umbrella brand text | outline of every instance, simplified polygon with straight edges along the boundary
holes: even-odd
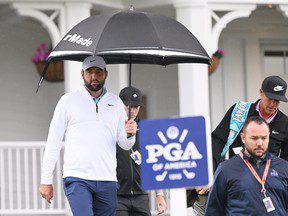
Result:
[[[88,47],[94,42],[90,40],[92,39],[91,38],[85,39],[80,35],[74,34],[72,35],[68,35],[62,40],[66,41],[70,41],[69,42],[78,44]]]

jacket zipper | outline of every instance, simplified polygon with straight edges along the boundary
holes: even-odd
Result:
[[[261,178],[260,172],[261,172],[262,163],[261,161],[258,168],[257,164],[257,160],[255,164],[256,166],[256,171],[259,177]]]
[[[96,108],[95,112],[96,110],[96,120],[99,120],[99,107],[97,102],[96,104],[95,110]]]
[[[96,113],[98,113],[98,103],[96,103]]]

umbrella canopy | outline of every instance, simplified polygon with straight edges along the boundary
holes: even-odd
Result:
[[[62,39],[53,50],[48,57],[48,61],[42,73],[36,92],[37,92],[43,80],[50,61],[59,60],[69,60],[82,61],[87,57],[93,55],[99,55],[103,57],[107,64],[130,64],[129,71],[129,86],[131,86],[131,63],[142,64],[155,64],[164,66],[176,63],[202,63],[209,64],[210,58],[203,47],[192,33],[180,23],[173,19],[167,17],[145,12],[137,12],[130,9],[130,11],[103,14],[90,17],[84,20],[71,29]]]
[[[173,19],[167,17],[145,12],[126,11],[121,12],[97,15],[88,18],[84,20],[71,29],[63,38],[54,49],[49,56],[49,60],[70,60],[83,61],[85,57],[92,55],[99,55],[103,57],[107,64],[137,63],[142,64],[150,64],[167,65],[175,63],[204,63],[209,64],[210,58],[202,46],[189,30],[180,23]]]

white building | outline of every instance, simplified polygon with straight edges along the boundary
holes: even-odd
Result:
[[[66,62],[64,67],[65,77],[65,82],[44,82],[39,92],[35,93],[36,86],[39,78],[35,65],[31,60],[38,46],[43,42],[55,46],[66,32],[76,24],[91,15],[113,11],[127,10],[132,3],[134,10],[146,11],[174,18],[186,26],[198,39],[210,55],[218,48],[225,50],[225,55],[217,71],[209,76],[206,65],[192,64],[171,65],[167,67],[148,65],[132,65],[132,85],[139,87],[147,97],[147,118],[158,118],[199,114],[206,114],[210,116],[213,130],[219,122],[228,108],[239,99],[247,101],[254,101],[258,98],[260,85],[265,76],[276,74],[287,80],[288,68],[288,0],[142,0],[37,0],[0,0],[0,97],[1,101],[0,112],[0,215],[11,214],[23,215],[25,206],[32,210],[26,213],[31,216],[32,212],[41,213],[41,208],[47,205],[38,198],[38,192],[30,189],[38,187],[40,167],[39,161],[47,134],[50,121],[56,104],[61,95],[78,88],[81,84],[80,69],[80,63]],[[127,85],[127,67],[123,65],[108,66],[109,75],[107,89],[117,94],[121,88]],[[55,213],[62,213],[64,207],[63,200],[55,199]],[[287,113],[287,107],[282,104],[281,109]],[[61,191],[61,186],[58,182],[59,195]],[[60,170],[58,174],[60,180]]]

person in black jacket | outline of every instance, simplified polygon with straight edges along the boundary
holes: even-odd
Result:
[[[269,152],[286,160],[288,160],[288,117],[284,114],[278,109],[280,101],[286,102],[288,101],[285,95],[286,94],[287,84],[283,79],[278,76],[270,76],[265,78],[262,84],[260,91],[260,99],[255,102],[251,106],[249,110],[248,117],[253,116],[259,116],[263,118],[268,122],[271,133],[270,134],[270,142],[268,150]],[[212,133],[212,147],[213,155],[214,171],[223,159],[221,157],[221,153],[227,141],[227,139],[230,129],[229,129],[231,114],[235,106],[234,104],[227,112],[222,120],[215,130]],[[233,148],[238,147],[244,147],[240,137],[240,132],[229,149],[229,158],[235,155]]]
[[[138,134],[136,134],[136,141],[133,147],[130,151],[126,151],[122,149],[117,147],[117,177],[120,187],[118,191],[118,206],[116,212],[116,216],[150,216],[149,200],[148,193],[142,189],[141,182],[141,172],[140,168],[141,160],[141,156],[139,152]],[[142,100],[142,94],[140,90],[134,87],[131,87],[131,91],[130,104],[131,105],[130,118],[135,120],[138,125],[139,121],[138,114],[140,109],[143,105]],[[167,207],[162,190],[158,190],[156,193],[156,200],[157,210],[158,214],[163,214]],[[129,110],[129,86],[120,91],[119,97],[121,98],[125,106],[125,110],[128,116]]]
[[[278,76],[269,76],[264,79],[260,91],[260,98],[256,102],[251,104],[247,117],[255,116],[259,116],[263,118],[268,122],[271,133],[270,134],[270,142],[268,150],[269,152],[286,160],[288,160],[288,117],[279,110],[280,101],[284,102],[288,101],[285,95],[286,94],[287,84],[283,79]],[[235,103],[227,112],[224,117],[216,128],[212,133],[212,146],[213,160],[214,172],[219,164],[225,159],[221,157],[221,153],[227,141],[230,130],[230,123],[231,115],[235,106]],[[203,188],[198,188],[195,190],[190,190],[186,193],[188,198],[190,194],[190,207],[192,204],[194,208],[198,213],[198,215],[204,215],[207,198],[207,195],[210,189],[208,186]],[[229,157],[235,156],[234,147],[244,147],[240,137],[240,132],[229,149]],[[197,201],[195,203],[191,203],[192,199]]]
[[[209,194],[205,216],[221,216],[225,215],[230,216],[245,215],[249,216],[260,215],[288,216],[288,162],[272,154],[267,151],[269,143],[269,126],[265,120],[258,116],[248,117],[245,123],[241,135],[241,139],[244,144],[244,149],[237,155],[219,165],[216,171],[215,176],[214,183]]]

